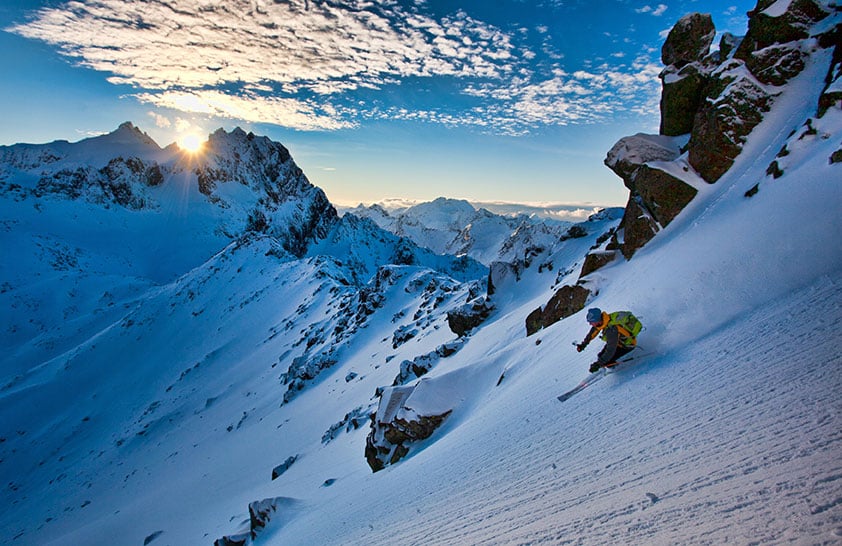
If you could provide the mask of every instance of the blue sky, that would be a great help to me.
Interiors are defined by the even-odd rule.
[[[681,15],[695,11],[711,13],[718,31],[744,35],[750,0],[700,1],[478,0],[457,2],[440,0],[239,0],[61,1],[6,0],[0,8],[0,73],[0,144],[80,139],[112,130],[129,119],[163,146],[192,133],[205,136],[217,128],[241,127],[284,143],[310,179],[340,205],[390,198],[428,199],[443,196],[478,200],[623,205],[628,195],[620,180],[601,163],[607,151],[622,135],[658,131],[660,48],[668,31]]]

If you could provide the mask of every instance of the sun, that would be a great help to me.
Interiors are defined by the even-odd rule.
[[[181,149],[186,151],[190,153],[197,153],[202,147],[203,143],[201,139],[198,135],[194,134],[186,134],[181,137],[178,144]]]

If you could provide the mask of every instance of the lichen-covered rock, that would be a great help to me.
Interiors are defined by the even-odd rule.
[[[584,308],[586,302],[591,293],[586,287],[577,284],[572,286],[566,285],[557,290],[544,307],[536,309],[526,317],[526,330],[528,336],[562,319],[572,315]]]
[[[786,44],[784,45],[774,45],[752,53],[745,61],[746,66],[761,83],[779,86],[783,85],[792,78],[798,75],[805,67],[805,61],[807,54],[801,51],[797,44]]]
[[[698,110],[704,97],[703,91],[706,84],[707,78],[697,64],[688,64],[679,69],[673,66],[667,67],[660,75],[663,84],[660,105],[661,118],[660,131],[661,135],[676,136],[692,132],[695,114]]]
[[[655,219],[661,227],[666,227],[697,194],[697,190],[685,182],[663,170],[648,165],[644,165],[636,171],[634,178],[636,193],[640,196],[642,203]]]
[[[621,224],[620,237],[615,236],[622,253],[626,259],[631,259],[635,252],[644,246],[660,229],[658,225],[650,213],[643,207],[639,196],[632,195],[627,203],[626,210]]]
[[[746,60],[755,52],[763,49],[774,44],[780,44],[803,39],[809,37],[809,28],[829,14],[822,5],[814,0],[793,0],[788,3],[771,0],[758,0],[756,7],[749,14],[748,31],[735,54],[736,58]],[[777,6],[785,6],[787,10],[779,11]]]
[[[675,65],[678,69],[689,63],[700,61],[707,55],[715,35],[715,29],[710,14],[693,13],[681,17],[669,33],[662,48],[662,60],[665,65]]]
[[[759,85],[750,74],[746,73],[743,63],[739,61],[731,61],[714,74],[708,95],[703,107],[697,114],[688,147],[688,160],[695,170],[708,182],[712,183],[717,180],[730,168],[751,131],[762,121],[764,113],[769,111],[774,96]]]
[[[616,258],[617,254],[616,250],[597,250],[587,254],[580,273],[580,278],[584,277],[612,262]]]

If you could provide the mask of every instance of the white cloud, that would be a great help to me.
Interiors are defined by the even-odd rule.
[[[354,126],[353,122],[344,119],[331,109],[317,106],[315,102],[288,98],[270,97],[246,94],[242,95],[233,95],[215,90],[198,90],[196,91],[170,91],[141,93],[136,96],[139,100],[158,106],[182,111],[232,119],[275,124],[301,130],[335,130]]]
[[[652,6],[646,5],[640,8],[635,9],[635,13],[649,13],[654,16],[661,16],[668,8],[668,6],[664,4],[660,4],[653,8]]]
[[[506,88],[488,86],[470,86],[464,93],[477,97],[495,99],[499,104],[477,110],[477,119],[465,120],[483,126],[482,120],[493,118],[495,126],[503,132],[514,135],[528,133],[534,127],[540,125],[553,125],[562,126],[577,123],[595,123],[623,111],[648,116],[658,112],[658,102],[660,94],[659,65],[650,61],[647,56],[640,56],[629,65],[612,66],[603,65],[594,70],[579,70],[572,73],[557,69],[550,78],[534,81],[527,78],[512,80],[512,84]]]
[[[231,0],[224,2],[185,0],[130,2],[123,0],[98,0],[94,2],[73,1],[39,10],[29,22],[6,29],[23,36],[45,41],[81,65],[107,73],[111,83],[132,86],[131,95],[143,103],[187,113],[274,124],[301,130],[334,130],[354,127],[363,119],[405,119],[455,126],[465,124],[510,134],[523,134],[538,126],[596,122],[621,111],[645,112],[658,92],[657,66],[638,63],[594,69],[589,62],[584,70],[570,74],[558,69],[564,54],[554,49],[548,26],[532,27],[540,37],[539,49],[513,44],[513,37],[526,35],[516,29],[513,36],[461,12],[437,19],[422,13],[423,2],[405,8],[393,1],[345,0],[322,2],[299,0]],[[394,107],[368,98],[367,91],[398,87],[408,78],[438,78],[459,84],[463,93],[477,102],[464,107]],[[667,6],[642,7],[639,11],[659,16]],[[181,117],[174,122],[179,131],[190,129],[190,123]],[[168,118],[149,112],[156,123],[174,123]],[[541,60],[550,62],[535,72]]]
[[[152,118],[157,127],[162,128],[169,128],[172,124],[168,118],[153,111],[149,111],[147,114]]]
[[[141,89],[140,97],[151,103],[173,103],[172,96],[202,97],[203,111],[242,110],[254,117],[292,127],[316,126],[325,121],[324,129],[337,126],[336,120],[317,115],[305,123],[302,118],[312,108],[292,97],[300,93],[332,95],[359,88],[377,88],[402,78],[439,76],[499,78],[511,70],[513,46],[508,35],[462,13],[438,20],[390,2],[374,3],[363,0],[345,0],[334,2],[236,0],[220,3],[198,0],[172,0],[168,2],[126,2],[122,0],[100,0],[94,3],[71,2],[39,10],[32,21],[6,29],[16,34],[50,43],[81,65],[111,74],[108,81]],[[228,95],[225,107],[206,107],[212,102],[220,103],[222,93]],[[280,90],[288,99],[282,100],[273,97],[269,90]],[[253,106],[246,108],[240,99],[253,100]],[[199,111],[195,102],[188,111]]]
[[[193,126],[190,121],[180,117],[176,118],[176,131],[180,133],[185,132],[191,130]]]

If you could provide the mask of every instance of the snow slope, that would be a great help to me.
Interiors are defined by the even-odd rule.
[[[363,466],[350,472],[319,498],[318,506],[283,523],[262,543],[384,544],[428,544],[789,543],[830,544],[842,542],[842,414],[840,358],[835,324],[842,318],[842,249],[835,239],[842,232],[840,166],[827,160],[840,145],[842,114],[838,109],[813,122],[818,134],[804,137],[803,122],[813,114],[816,94],[811,84],[825,71],[828,59],[817,56],[802,76],[787,89],[772,114],[754,132],[734,167],[714,186],[699,185],[702,195],[630,262],[600,270],[601,293],[592,303],[607,308],[633,308],[647,325],[640,344],[650,355],[561,405],[553,399],[582,377],[590,356],[576,354],[568,344],[584,335],[583,317],[575,316],[536,335],[541,344],[518,331],[529,304],[481,329],[453,360],[454,372],[434,371],[434,379],[452,388],[465,383],[457,411],[435,440],[409,459],[370,477]],[[785,175],[775,180],[764,174],[766,166],[787,141],[800,143]],[[282,494],[306,497],[301,481],[290,478]],[[760,193],[748,200],[743,192],[762,181]],[[508,367],[504,383],[495,388],[497,376]]]
[[[607,219],[585,238],[568,240],[500,286],[490,318],[461,341],[448,329],[445,314],[477,294],[478,285],[417,264],[382,267],[361,287],[340,256],[310,255],[294,260],[272,236],[256,235],[231,243],[174,279],[158,282],[126,274],[120,283],[93,268],[77,293],[84,295],[57,337],[7,337],[32,365],[4,359],[0,397],[0,540],[12,544],[203,544],[248,530],[250,502],[273,498],[278,510],[253,544],[653,544],[786,543],[833,544],[842,542],[842,379],[837,322],[842,321],[841,165],[827,160],[842,144],[842,110],[833,107],[806,132],[804,122],[814,115],[818,82],[831,59],[815,54],[804,72],[785,88],[728,173],[710,187],[689,171],[676,171],[701,191],[695,200],[629,262],[614,262],[591,275],[599,292],[589,305],[634,311],[645,324],[638,360],[561,404],[554,398],[582,380],[597,348],[579,354],[570,346],[587,332],[582,312],[526,338],[523,320],[561,284],[575,281],[583,254],[615,220]],[[429,406],[451,405],[453,412],[431,438],[411,448],[408,457],[373,475],[363,456],[368,416],[377,403],[376,388],[394,384],[402,363],[454,342],[456,350],[422,378]],[[55,305],[42,298],[48,309],[17,308],[15,316],[61,317],[67,298]],[[764,172],[784,144],[790,151],[779,179]],[[104,299],[94,284],[100,275],[122,291]],[[309,367],[332,359],[336,361],[308,379]],[[294,462],[274,481],[271,472],[292,458]],[[320,243],[337,250],[344,240],[327,238]],[[4,241],[15,241],[16,227],[7,224]],[[744,192],[759,183],[759,193],[748,199]]]

